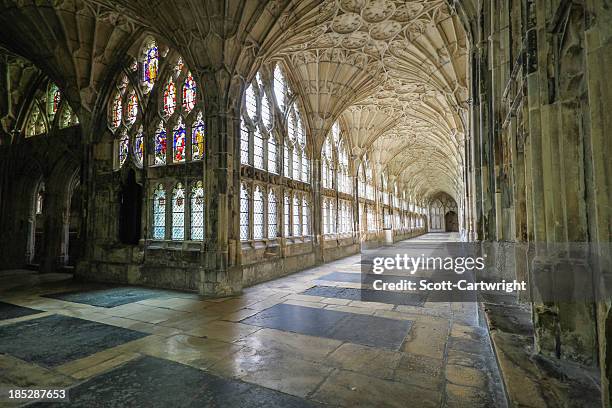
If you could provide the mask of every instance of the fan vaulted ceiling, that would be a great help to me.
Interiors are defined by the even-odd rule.
[[[335,120],[340,119],[351,141],[353,158],[358,161],[365,153],[378,171],[386,170],[390,176],[418,197],[427,198],[441,190],[457,198],[462,192],[462,171],[464,151],[465,113],[468,96],[466,76],[467,58],[467,39],[458,17],[452,14],[445,0],[327,0],[295,21],[269,46],[267,60],[283,59],[289,66],[303,96],[309,123],[319,147]]]

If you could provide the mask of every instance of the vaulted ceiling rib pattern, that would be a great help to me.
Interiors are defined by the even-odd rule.
[[[306,99],[306,115],[315,121],[313,136],[319,147],[335,120],[341,119],[349,134],[355,159],[367,152],[377,168],[384,169],[402,185],[413,188],[412,195],[425,197],[443,190],[457,198],[462,192],[462,179],[464,126],[468,95],[466,74],[467,58],[467,39],[457,16],[452,14],[445,0],[325,0],[321,5],[294,21],[290,29],[267,44],[267,59],[283,58],[288,61]],[[328,60],[322,61],[323,54]]]

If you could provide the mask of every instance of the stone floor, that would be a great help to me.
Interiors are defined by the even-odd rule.
[[[213,407],[300,407],[323,406],[356,407],[506,407],[505,399],[491,346],[478,303],[429,302],[425,300],[407,304],[386,299],[379,302],[362,301],[354,296],[361,283],[348,274],[361,274],[361,257],[354,256],[246,289],[241,296],[221,299],[205,299],[189,293],[75,283],[66,275],[37,275],[26,271],[0,275],[0,369],[0,388],[69,388],[70,403],[54,404],[39,402],[35,406],[126,407],[208,406]],[[414,242],[433,242],[457,238],[446,234],[430,234]],[[4,399],[1,406],[19,406]]]

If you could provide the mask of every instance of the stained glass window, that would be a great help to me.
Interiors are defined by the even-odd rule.
[[[28,120],[26,127],[26,137],[30,137],[36,135],[42,134],[47,132],[47,128],[44,116],[41,110],[36,102],[34,102]]]
[[[160,240],[165,238],[165,217],[166,209],[165,192],[163,186],[160,184],[154,192],[153,197],[153,239],[160,239]]]
[[[199,112],[196,121],[192,126],[192,160],[201,160],[204,156],[205,142],[204,138],[205,134],[205,130],[204,123],[202,119],[202,112]]]
[[[174,113],[176,106],[176,90],[174,82],[171,77],[167,83],[164,89],[163,104],[163,110],[166,117],[170,116]]]
[[[172,240],[184,240],[185,234],[185,205],[184,188],[180,182],[173,191],[172,200]]]
[[[253,85],[251,83],[247,89],[245,95],[246,103],[246,107],[247,113],[250,119],[255,122],[257,119],[257,99]]]
[[[264,169],[264,143],[263,138],[260,131],[258,127],[257,127],[254,133],[254,146],[253,150],[254,158],[254,167],[261,169]]]
[[[137,117],[138,111],[138,102],[137,97],[133,89],[129,94],[127,100],[126,112],[126,116],[125,123],[128,128],[135,123]]]
[[[164,122],[162,121],[158,126],[155,135],[155,165],[162,165],[166,164],[167,135]]]
[[[285,193],[284,196],[283,206],[284,214],[284,224],[283,222],[284,230],[284,236],[288,237],[289,235],[290,237],[290,199],[288,193]]]
[[[204,190],[202,181],[198,181],[192,189],[191,200],[191,240],[203,240],[204,236]]]
[[[74,113],[68,103],[62,104],[62,111],[60,116],[59,127],[61,129],[66,128],[70,126],[76,125],[79,123],[78,118]]]
[[[182,118],[179,118],[177,125],[173,128],[173,161],[176,163],[185,161],[186,149],[186,132],[185,127],[183,123]]]
[[[249,131],[247,127],[244,118],[241,121],[241,142],[240,146],[241,150],[241,163],[249,165]]]
[[[183,59],[180,57],[179,57],[174,68],[176,75],[179,75],[183,69],[184,65]]]
[[[126,160],[128,156],[129,152],[129,137],[126,131],[124,130],[121,135],[120,139],[119,140],[119,167],[122,167]]]
[[[135,163],[138,167],[142,167],[143,163],[144,151],[144,135],[143,128],[144,127],[140,126],[135,136],[134,141],[134,157]]]
[[[277,145],[276,139],[273,135],[269,135],[267,143],[268,143],[268,171],[275,174],[278,174]]]
[[[191,73],[189,72],[185,80],[183,87],[183,93],[182,97],[183,109],[188,113],[192,111],[195,106],[196,100],[196,83],[193,78]]]
[[[147,92],[152,89],[157,78],[158,71],[159,57],[157,44],[153,41],[149,41],[145,47],[144,51],[143,66],[143,74],[142,79]]]
[[[310,210],[308,202],[305,196],[302,199],[302,233],[305,237],[309,235],[309,226]]]
[[[286,109],[285,108],[285,102],[287,90],[287,86],[285,78],[280,65],[276,64],[274,71],[274,93],[278,107],[282,110]]]
[[[249,211],[250,205],[249,194],[247,188],[244,184],[241,184],[240,201],[240,239],[244,241],[249,239]]]
[[[116,129],[120,126],[122,118],[122,96],[118,90],[115,94],[111,108],[111,119],[110,121],[112,129]]]
[[[264,238],[264,206],[263,193],[258,185],[255,189],[253,197],[253,238],[257,240]]]
[[[268,239],[276,239],[277,237],[278,222],[277,215],[277,201],[276,196],[272,190],[270,190],[268,196]]]
[[[293,200],[293,204],[292,208],[293,214],[293,235],[296,236],[300,236],[301,234],[300,232],[301,228],[300,209],[300,205],[301,203],[299,198],[297,194],[294,193]]]
[[[61,101],[61,93],[57,85],[53,83],[50,83],[48,92],[47,97],[47,114],[49,118],[49,122],[52,123],[55,116],[59,110],[60,105]]]

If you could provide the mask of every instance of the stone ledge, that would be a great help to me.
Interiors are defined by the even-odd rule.
[[[507,394],[509,407],[529,407],[538,408],[567,407],[601,407],[598,373],[591,369],[559,360],[553,360],[537,354],[534,349],[530,305],[482,303],[489,328],[493,347]]]

